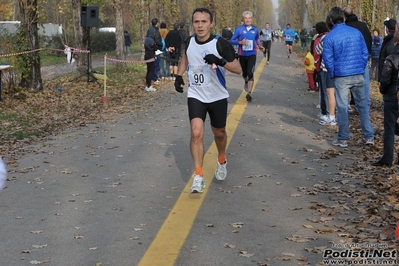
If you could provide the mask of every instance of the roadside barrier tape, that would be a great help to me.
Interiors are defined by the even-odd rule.
[[[128,63],[139,64],[151,62],[155,61],[155,59],[153,58],[146,60],[135,61],[133,60],[123,60],[112,58],[106,57],[107,60],[115,62],[124,63]]]
[[[65,46],[65,50],[69,48],[70,50],[71,48],[71,52],[76,53],[90,53],[90,52],[89,50],[85,50],[76,48],[70,47],[66,45]],[[64,51],[63,49],[62,51]]]
[[[4,57],[8,57],[20,55],[31,53],[33,53],[39,51],[47,49],[45,48],[41,48],[39,49],[33,50],[21,52],[14,53],[8,54],[4,54],[0,55],[0,58]]]
[[[10,57],[15,56],[26,54],[33,53],[40,51],[47,50],[61,51],[64,52],[65,50],[50,48],[40,48],[38,49],[21,52],[6,54],[0,54],[0,58]],[[83,50],[75,48],[68,47],[66,48],[70,48],[74,53],[89,53],[91,52],[87,50]]]

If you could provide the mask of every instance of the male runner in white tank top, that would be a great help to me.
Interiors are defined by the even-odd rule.
[[[195,34],[188,39],[186,46],[186,53],[182,56],[175,82],[175,89],[179,92],[183,92],[181,85],[185,85],[181,75],[187,70],[189,82],[187,95],[188,99],[188,108],[191,127],[191,134],[190,147],[195,169],[191,189],[192,194],[202,192],[205,185],[202,169],[203,165],[204,149],[203,145],[204,127],[204,121],[208,113],[209,115],[215,142],[218,150],[217,167],[215,174],[216,179],[221,180],[225,180],[227,173],[226,149],[227,139],[227,135],[225,130],[227,115],[227,99],[229,95],[226,87],[225,72],[226,69],[233,73],[240,74],[241,70],[240,64],[235,58],[235,51],[232,45],[226,40],[217,35],[211,35],[210,30],[214,25],[212,12],[205,8],[198,8],[194,10],[192,17],[192,22]]]

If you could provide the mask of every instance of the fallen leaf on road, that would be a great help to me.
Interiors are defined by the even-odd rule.
[[[311,253],[315,253],[320,254],[324,252],[327,247],[328,246],[318,246],[320,247],[309,248],[305,248],[305,250]]]
[[[239,252],[239,256],[246,258],[249,258],[253,256],[255,255],[252,253],[250,253],[246,252],[248,251],[242,250]]]
[[[234,249],[235,247],[235,245],[226,243],[224,243],[224,247],[227,248]]]
[[[34,265],[38,265],[50,262],[50,260],[46,259],[42,260],[39,261],[35,260],[30,261],[30,264]]]
[[[333,229],[316,229],[313,231],[319,234],[329,234],[334,233],[335,230]]]
[[[323,222],[334,220],[334,217],[320,217],[320,221]]]
[[[77,233],[74,235],[74,239],[80,239],[84,237],[82,233]]]
[[[44,245],[33,245],[31,246],[37,249],[43,248],[49,246],[46,244]]]
[[[237,228],[243,228],[241,227],[245,224],[241,222],[237,222],[235,223],[229,223],[232,227]]]

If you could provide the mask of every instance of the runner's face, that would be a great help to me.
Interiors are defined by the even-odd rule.
[[[267,22],[265,25],[266,30],[267,28],[268,30],[270,26]]]
[[[252,23],[252,16],[248,14],[244,16],[244,23],[246,26],[250,26]]]
[[[213,26],[213,22],[211,23],[210,19],[210,15],[204,12],[195,12],[193,16],[193,27],[199,41],[206,41],[210,36],[210,31]]]

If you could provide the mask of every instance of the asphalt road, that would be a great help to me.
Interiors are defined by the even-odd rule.
[[[193,169],[189,148],[190,133],[185,94],[175,93],[171,83],[165,83],[156,93],[164,94],[146,113],[117,115],[114,120],[96,124],[64,133],[34,147],[33,152],[22,157],[17,167],[9,167],[7,186],[0,194],[0,236],[1,266],[24,265],[72,265],[76,266],[99,265],[138,265],[177,202],[191,196],[183,190],[190,180]],[[335,158],[323,159],[325,153],[334,153],[332,143],[336,129],[320,126],[316,117],[318,96],[308,92],[302,59],[293,54],[288,60],[282,43],[273,43],[270,65],[265,65],[261,72],[251,102],[242,104],[244,98],[242,77],[228,73],[229,110],[236,106],[243,108],[243,114],[229,139],[227,179],[222,182],[214,180],[207,184],[206,195],[199,194],[188,201],[203,200],[193,222],[181,221],[181,228],[190,228],[181,248],[170,252],[176,259],[172,265],[315,265],[323,260],[321,252],[340,240],[336,231],[330,231],[339,222],[338,215],[332,220],[320,208],[331,203],[331,194],[311,192],[331,179],[337,171]],[[181,237],[178,231],[168,231],[162,240],[168,249]],[[205,151],[212,145],[212,133],[207,119],[205,139]],[[263,55],[257,57],[257,66],[262,65]],[[163,255],[154,253],[148,255],[158,259]],[[165,257],[165,262],[159,265],[170,265],[170,259]]]

